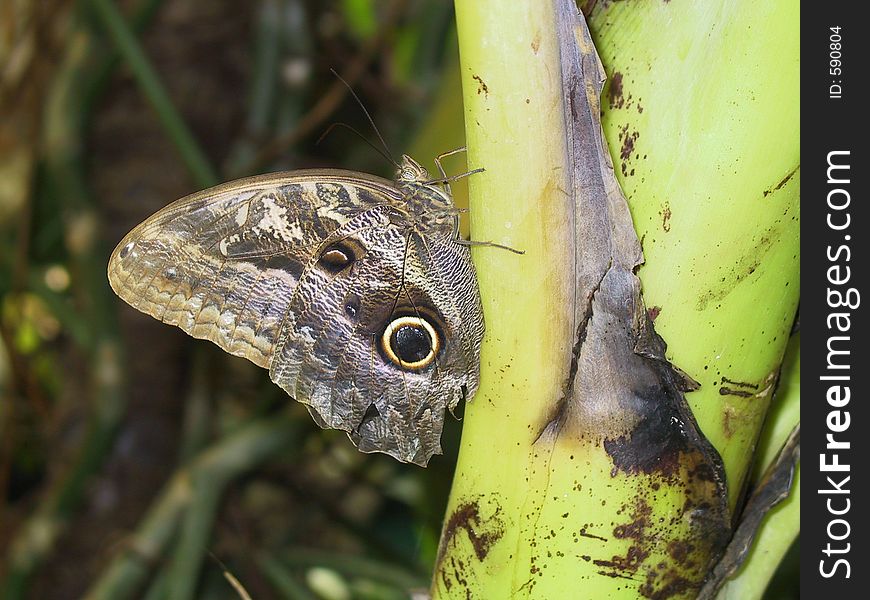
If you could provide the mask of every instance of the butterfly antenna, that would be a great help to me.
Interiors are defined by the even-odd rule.
[[[319,145],[335,128],[340,127],[347,129],[354,133],[363,141],[392,164],[398,167],[390,155],[386,154],[383,150],[378,147],[355,128],[343,122],[334,122],[328,127],[315,143],[315,145]]]
[[[392,156],[388,146],[379,131],[373,119],[363,103],[348,82],[343,79],[334,69],[329,68],[333,75],[343,83],[361,108],[379,140],[383,146],[390,161],[394,165],[399,169],[400,166]]]

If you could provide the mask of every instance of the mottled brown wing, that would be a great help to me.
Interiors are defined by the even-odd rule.
[[[432,455],[441,452],[440,442],[446,406],[452,411],[462,398],[471,399],[479,387],[480,347],[484,331],[484,321],[476,275],[468,247],[457,244],[454,239],[435,238],[429,239],[412,235],[409,240],[399,305],[405,311],[430,317],[438,323],[444,338],[444,347],[429,372],[409,373],[401,377],[408,399],[408,410],[397,418],[387,418],[395,414],[393,407],[401,404],[401,398],[397,398],[395,390],[401,395],[402,387],[393,386],[382,401],[387,415],[370,413],[367,418],[351,436],[360,449],[370,451],[393,447],[396,440],[403,445],[387,453],[404,456],[403,460],[425,466]],[[408,430],[415,431],[415,437],[394,436],[397,423],[409,423]],[[419,386],[409,386],[412,377],[419,377]],[[393,372],[392,381],[398,383],[400,377]]]
[[[315,266],[304,273],[283,328],[269,375],[289,394],[309,406],[311,414],[321,426],[345,430],[362,452],[385,452],[402,461],[425,465],[433,454],[441,452],[440,439],[446,407],[453,408],[464,395],[469,397],[477,390],[479,371],[479,347],[484,328],[476,279],[468,249],[447,238],[426,240],[400,222],[376,223],[376,210],[363,216],[372,223],[352,231],[338,231],[332,238],[358,250],[350,263],[337,272]],[[431,365],[421,369],[406,369],[386,358],[381,336],[389,323],[400,316],[417,316],[431,323],[440,338],[440,349]]]
[[[236,181],[199,192],[170,204],[131,231],[114,250],[108,264],[108,277],[113,290],[133,307],[169,324],[176,325],[192,336],[213,341],[229,353],[247,358],[261,367],[269,368],[278,333],[300,276],[321,243],[331,232],[370,208],[395,201],[401,194],[387,180],[341,171],[316,170],[265,175]]]
[[[386,180],[354,173],[320,171],[260,176],[206,190],[173,203],[133,230],[115,249],[109,263],[109,280],[116,293],[136,308],[270,370],[270,377],[293,397],[306,404],[319,425],[345,430],[360,450],[385,452],[400,460],[425,465],[432,454],[439,452],[445,405],[453,407],[463,394],[472,395],[477,388],[480,339],[484,330],[479,295],[468,249],[449,239],[423,239],[394,207],[402,204],[402,193]],[[423,315],[435,324],[443,342],[434,362],[425,369],[405,370],[386,360],[380,341],[385,326],[397,314]],[[347,257],[346,263],[336,262],[334,256]]]

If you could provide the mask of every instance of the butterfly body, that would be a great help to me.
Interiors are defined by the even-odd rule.
[[[272,380],[306,407],[320,426],[345,430],[360,450],[385,452],[400,460],[425,465],[432,454],[439,453],[444,411],[475,392],[478,383],[480,342],[484,328],[477,283],[468,247],[458,242],[455,231],[456,209],[448,192],[429,182],[428,172],[406,156],[394,181],[355,172],[325,169],[264,175],[233,182],[188,196],[164,208],[130,232],[113,252],[109,265],[109,281],[117,294],[137,309],[268,369]]]

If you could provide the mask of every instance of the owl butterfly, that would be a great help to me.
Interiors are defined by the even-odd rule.
[[[112,253],[107,273],[114,292],[135,308],[269,370],[270,379],[305,406],[319,426],[343,430],[362,452],[384,452],[401,461],[425,466],[432,455],[439,452],[445,408],[453,409],[462,398],[470,398],[478,388],[480,344],[484,328],[479,292],[468,246],[458,238],[455,225],[458,213],[446,186],[440,186],[419,163],[404,155],[394,181],[356,172],[320,169],[263,175],[231,182],[184,197],[159,211],[130,232]]]

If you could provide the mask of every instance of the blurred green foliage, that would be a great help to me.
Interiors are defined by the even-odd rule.
[[[403,598],[412,587],[427,587],[458,444],[459,424],[449,423],[444,436],[445,454],[425,471],[384,457],[358,454],[344,435],[322,431],[257,368],[135,312],[111,295],[104,273],[108,252],[127,230],[160,207],[202,186],[255,172],[322,166],[391,175],[392,166],[347,129],[337,128],[318,144],[318,138],[334,122],[347,123],[378,145],[363,112],[328,69],[333,68],[355,88],[395,154],[410,150],[423,161],[464,143],[452,7],[438,0],[313,2],[301,0],[199,3],[191,0],[54,0],[43,3],[13,2],[1,10],[0,63],[0,271],[0,598],[239,598],[238,584],[254,598]]]

